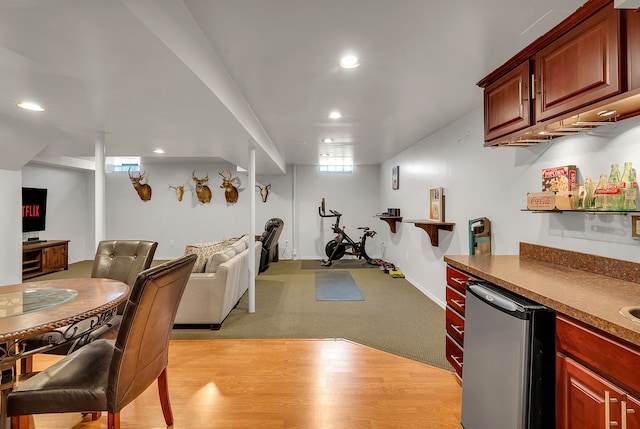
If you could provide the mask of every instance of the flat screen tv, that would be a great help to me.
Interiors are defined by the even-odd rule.
[[[22,233],[41,231],[45,231],[46,219],[47,189],[35,188],[30,188],[22,187]]]

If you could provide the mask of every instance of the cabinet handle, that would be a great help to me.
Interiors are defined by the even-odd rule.
[[[463,365],[463,364],[459,359],[458,357],[452,354],[451,356],[450,354],[451,359],[455,361],[457,365],[459,365],[461,368]]]
[[[450,327],[460,335],[464,335],[464,330],[457,326],[452,324],[450,324]]]
[[[627,409],[627,401],[622,399],[621,404],[621,410],[622,408],[621,417],[621,423],[622,429],[627,429],[627,414],[629,411],[629,409]]]
[[[451,280],[460,285],[464,285],[465,286],[467,285],[467,281],[465,281],[465,279],[458,278],[452,277]]]
[[[605,429],[611,429],[612,426],[618,426],[618,421],[611,421],[611,413],[610,404],[618,402],[617,398],[612,398],[610,392],[607,390],[605,390]],[[626,403],[626,401],[623,402]],[[625,407],[626,409],[626,404]]]
[[[533,73],[531,76],[531,99],[534,100],[535,100],[535,76]]]
[[[451,302],[455,304],[460,308],[464,308],[465,306],[466,305],[459,300],[455,299],[451,299]]]

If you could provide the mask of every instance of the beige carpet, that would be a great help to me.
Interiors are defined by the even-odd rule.
[[[219,338],[343,338],[442,368],[452,370],[445,357],[445,311],[404,279],[391,277],[378,269],[358,269],[348,270],[364,297],[364,301],[315,301],[315,270],[301,268],[301,261],[286,261],[272,263],[268,270],[258,276],[256,283],[256,313],[248,313],[248,294],[244,295],[239,304],[229,315],[218,332],[204,329],[173,330],[172,339]]]
[[[256,313],[248,313],[248,294],[244,295],[239,304],[229,315],[218,332],[207,329],[173,329],[172,339],[205,339],[228,338],[242,339],[277,338],[294,338],[309,339],[342,338],[448,370],[452,369],[445,357],[445,311],[437,305],[404,279],[391,277],[378,269],[347,269],[364,297],[364,301],[316,301],[315,290],[315,269],[301,269],[302,261],[285,260],[272,264],[267,271],[258,275],[256,282]],[[92,260],[70,264],[69,270],[37,277],[32,280],[90,276]],[[154,261],[154,265],[165,261]],[[321,267],[317,270],[328,270]]]

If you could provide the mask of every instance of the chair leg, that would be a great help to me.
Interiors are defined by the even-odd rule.
[[[107,428],[110,429],[120,429],[120,413],[113,413],[109,412],[108,415],[108,421]]]
[[[30,427],[29,416],[27,415],[23,415],[21,416],[11,416],[10,421],[10,425],[11,429],[29,429]]]
[[[33,357],[32,355],[28,355],[20,360],[20,372],[21,374],[25,374],[33,372]]]
[[[97,420],[101,418],[101,412],[92,412],[91,415],[91,421],[93,421]]]
[[[161,406],[166,424],[170,427],[173,423],[173,417],[169,397],[169,396],[166,369],[166,367],[159,376],[157,380]]]

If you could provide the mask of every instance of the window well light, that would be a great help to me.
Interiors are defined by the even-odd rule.
[[[343,57],[342,57],[339,63],[340,67],[347,69],[356,68],[360,66],[361,62],[359,58],[353,55],[347,55]]]
[[[339,119],[343,116],[342,115],[339,111],[331,111],[328,116],[329,118],[334,119]]]
[[[16,105],[21,108],[27,110],[41,112],[45,110],[41,105],[31,102],[18,102]]]

